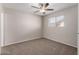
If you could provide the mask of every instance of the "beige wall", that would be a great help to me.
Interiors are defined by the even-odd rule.
[[[77,6],[76,6],[69,8],[56,12],[49,15],[45,16],[43,20],[44,24],[43,28],[44,26],[43,35],[45,38],[46,38],[59,42],[72,46],[77,47],[77,12],[78,14],[77,10]],[[57,16],[62,16],[60,15],[64,15],[64,27],[48,27],[48,20],[50,17]]]
[[[3,11],[2,4],[0,4],[0,54],[1,52],[1,46],[3,42],[2,43],[2,39],[3,31],[2,33],[3,29],[2,31],[3,28],[2,23],[3,25],[2,20],[2,15]]]
[[[1,3],[0,5],[0,55],[1,53]]]
[[[79,54],[79,16],[78,18],[78,56]],[[78,17],[79,15],[79,3],[78,5]]]
[[[26,13],[14,10],[6,8],[7,9],[3,9],[5,10],[4,13],[5,15],[4,16],[5,20],[4,18],[5,22],[4,21],[5,25],[5,40],[4,45],[7,45],[16,43],[25,41],[39,38],[41,37],[41,29],[42,25],[41,27],[42,20],[41,22],[41,17],[33,14],[27,13],[29,12]]]

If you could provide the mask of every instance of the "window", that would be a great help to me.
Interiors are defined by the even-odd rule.
[[[48,19],[48,26],[51,27],[55,27],[56,25],[55,17],[52,17]]]
[[[56,18],[56,22],[60,22],[64,20],[64,16],[57,16]]]
[[[60,16],[57,16],[56,19],[56,23],[57,27],[64,27],[64,15]]]
[[[48,26],[51,27],[56,27],[54,26],[60,27],[64,27],[64,15],[59,16],[53,17],[52,17],[48,19]]]

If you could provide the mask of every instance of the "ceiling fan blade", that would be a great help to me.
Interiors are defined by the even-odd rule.
[[[45,6],[45,8],[47,8],[49,4],[50,3],[46,3]]]
[[[53,11],[55,9],[44,9],[47,11]]]
[[[43,3],[39,3],[40,8],[42,8],[43,7]]]
[[[35,13],[39,12],[39,10],[38,10],[33,13]]]
[[[35,8],[40,9],[39,7],[33,6],[31,7]]]

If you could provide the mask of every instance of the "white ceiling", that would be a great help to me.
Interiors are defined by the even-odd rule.
[[[34,13],[35,15],[34,11],[38,10],[37,9],[30,6],[33,6],[31,5],[39,7],[38,3],[4,3],[3,5],[4,7],[18,10],[26,12]],[[49,3],[51,4],[47,7],[50,8],[54,9],[54,11],[50,11],[46,12],[46,14],[44,15],[50,14],[50,13],[58,11],[63,9],[66,8],[67,8],[78,4],[75,3]],[[35,13],[38,15],[45,16],[41,13]]]

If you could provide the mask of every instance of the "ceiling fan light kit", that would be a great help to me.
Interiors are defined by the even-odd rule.
[[[43,9],[41,9],[40,12],[45,12],[45,10]]]

